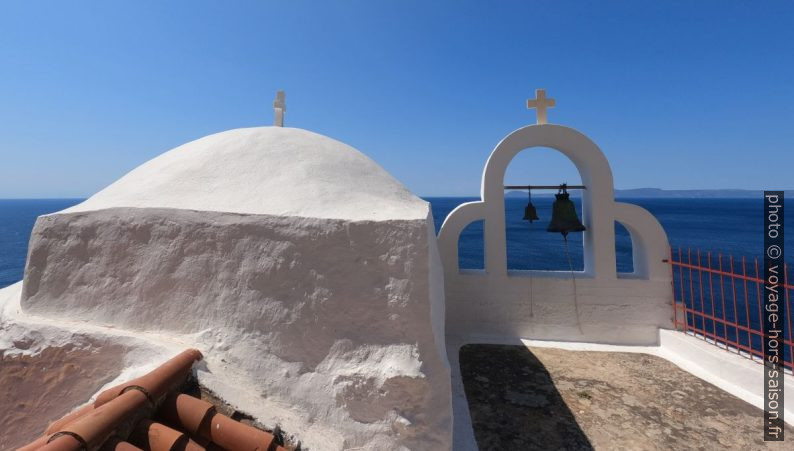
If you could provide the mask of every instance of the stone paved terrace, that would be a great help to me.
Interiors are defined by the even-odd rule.
[[[609,352],[571,351],[558,349],[500,345],[467,345],[460,350],[460,365],[476,439],[481,450],[581,449],[620,450],[699,449],[794,449],[794,428],[786,426],[786,443],[764,443],[762,437],[762,411],[677,367],[664,359],[646,354]]]

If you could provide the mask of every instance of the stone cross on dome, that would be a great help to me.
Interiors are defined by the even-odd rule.
[[[554,107],[556,103],[554,98],[546,98],[546,93],[545,89],[536,89],[536,98],[527,100],[527,109],[537,109],[537,124],[547,124],[547,108]]]
[[[273,104],[274,110],[274,126],[283,127],[284,117],[284,113],[286,112],[285,93],[284,91],[278,91],[275,99]]]

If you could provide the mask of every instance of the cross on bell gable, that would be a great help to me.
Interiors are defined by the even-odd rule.
[[[555,99],[551,98],[546,98],[546,93],[545,89],[536,89],[536,99],[527,99],[527,109],[537,109],[537,124],[547,124],[547,108],[554,107],[556,103]]]

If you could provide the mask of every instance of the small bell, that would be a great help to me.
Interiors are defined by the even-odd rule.
[[[580,221],[577,215],[575,205],[570,199],[567,190],[567,184],[560,185],[560,190],[555,196],[556,199],[553,204],[552,218],[547,229],[548,232],[560,232],[565,238],[569,232],[581,232],[587,229]]]
[[[534,220],[538,220],[539,218],[537,214],[535,206],[531,203],[531,190],[528,188],[529,197],[528,204],[525,208],[523,220],[528,220],[531,224]]]
[[[539,217],[537,215],[536,209],[532,203],[530,202],[525,208],[525,210],[523,220],[527,220],[531,223],[535,220],[539,220]]]

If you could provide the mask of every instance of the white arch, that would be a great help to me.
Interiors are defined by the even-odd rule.
[[[665,231],[652,215],[638,206],[615,202],[612,172],[606,157],[594,142],[574,129],[554,124],[543,124],[523,127],[511,133],[497,145],[487,160],[483,173],[481,189],[481,201],[465,203],[453,210],[445,220],[438,235],[439,248],[447,277],[458,275],[458,240],[462,229],[475,220],[484,220],[484,240],[485,274],[500,277],[507,276],[506,241],[504,199],[504,176],[508,165],[520,151],[533,147],[547,147],[555,149],[567,156],[576,166],[587,189],[583,191],[583,221],[587,228],[584,234],[584,275],[596,279],[609,280],[617,278],[615,252],[614,222],[618,221],[625,226],[631,235],[634,258],[634,277],[659,280],[669,278],[669,270],[662,260],[667,257],[669,247]]]

